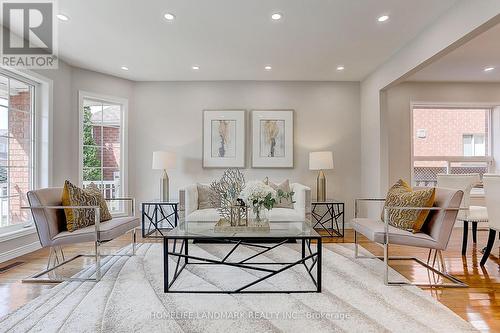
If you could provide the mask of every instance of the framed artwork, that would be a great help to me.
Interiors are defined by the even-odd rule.
[[[293,153],[294,149],[293,134],[293,110],[252,110],[251,114],[252,132],[252,167],[257,168],[293,168]]]
[[[223,168],[234,167],[241,168],[245,167],[245,110],[204,110],[203,119],[203,167],[208,168]]]

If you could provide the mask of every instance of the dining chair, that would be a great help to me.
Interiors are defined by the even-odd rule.
[[[490,254],[495,242],[496,238],[496,232],[500,230],[500,174],[485,174],[483,177],[483,181],[485,192],[486,206],[488,211],[489,219],[488,225],[489,229],[489,233],[488,242],[482,258],[480,264],[482,266],[484,266]]]
[[[466,255],[468,241],[469,225],[469,221],[472,225],[472,233],[473,243],[477,244],[477,231],[478,223],[488,223],[488,215],[486,207],[482,206],[471,206],[470,201],[471,191],[474,186],[480,183],[481,179],[479,173],[475,173],[471,174],[437,174],[437,187],[442,188],[447,188],[456,190],[460,190],[464,193],[461,205],[461,207],[465,209],[458,212],[457,220],[463,222],[462,256]]]

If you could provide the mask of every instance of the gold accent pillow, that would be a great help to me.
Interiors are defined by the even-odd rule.
[[[290,193],[291,191],[288,178],[281,183],[280,184],[276,184],[271,181],[270,182],[268,177],[264,178],[264,183],[272,188],[277,191],[281,189],[282,191],[286,193]],[[292,197],[288,197],[290,198],[282,198],[275,203],[274,208],[286,208],[293,209]]]
[[[62,197],[62,206],[100,206],[100,221],[103,222],[113,219],[109,211],[106,203],[101,193],[95,184],[91,184],[88,189],[82,189],[74,185],[70,182],[66,180],[64,186]],[[65,213],[67,230],[72,232],[78,229],[84,228],[95,224],[95,211],[90,209],[69,209],[64,209]]]
[[[401,179],[389,189],[381,217],[384,222],[384,215],[385,207],[432,207],[435,200],[435,188],[417,190],[413,190],[406,182]],[[393,226],[400,229],[411,231],[415,233],[421,230],[426,220],[430,210],[409,210],[389,209],[389,225]]]

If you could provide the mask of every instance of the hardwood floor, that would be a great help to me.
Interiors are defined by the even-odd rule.
[[[425,289],[428,293],[481,331],[500,331],[500,280],[499,261],[491,256],[485,267],[481,268],[479,264],[482,254],[479,250],[486,244],[487,231],[478,231],[478,244],[477,248],[473,246],[470,239],[466,258],[461,256],[462,229],[456,228],[453,233],[448,249],[444,254],[447,268],[450,273],[468,284],[468,288]],[[43,291],[54,286],[45,284],[22,284],[20,280],[45,268],[48,254],[48,250],[42,249],[7,262],[0,264],[0,318],[40,295]],[[409,261],[393,261],[391,266],[410,279],[420,281],[428,281],[428,272],[416,263]],[[416,256],[425,260],[427,256],[427,251],[421,249],[394,246],[390,247],[390,255],[409,255]],[[104,253],[118,249],[130,243],[130,236],[126,235],[104,246]],[[92,252],[92,244],[68,247],[64,249],[67,257],[74,254],[86,251]],[[86,258],[71,263],[68,267],[68,273],[78,271],[84,265],[88,265],[93,259]],[[381,247],[361,238],[360,244],[374,254],[381,255],[382,251]],[[353,243],[353,232],[347,229],[345,239],[325,239],[324,243],[344,242]],[[9,264],[13,266],[3,271]]]

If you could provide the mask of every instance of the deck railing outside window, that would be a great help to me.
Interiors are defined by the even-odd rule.
[[[413,157],[413,182],[415,186],[437,186],[437,174],[462,174],[479,173],[481,177],[486,173],[490,172],[493,162],[493,158],[488,156],[474,157],[465,157],[461,156],[457,157],[417,156]]]

